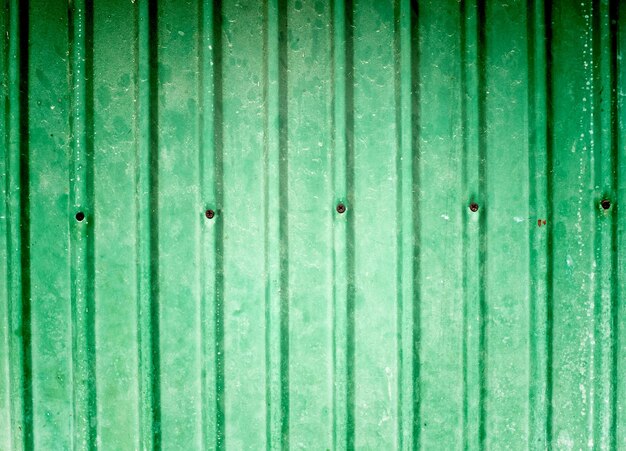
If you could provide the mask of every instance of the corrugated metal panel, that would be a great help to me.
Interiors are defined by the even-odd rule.
[[[373,0],[163,1],[4,0],[1,8],[2,139],[0,167],[5,202],[0,203],[0,449],[211,449],[216,448],[423,449],[613,449],[626,447],[624,322],[625,246],[626,115],[625,94],[626,3],[618,0],[497,1]]]

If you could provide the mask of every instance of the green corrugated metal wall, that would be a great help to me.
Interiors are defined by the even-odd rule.
[[[0,184],[5,198],[0,210],[0,449],[400,449],[626,449],[625,257],[626,201],[626,2],[615,0],[485,0],[221,0],[97,0],[3,0],[1,10]]]

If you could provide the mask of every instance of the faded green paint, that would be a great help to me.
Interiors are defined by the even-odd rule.
[[[0,449],[583,449],[626,448],[624,322],[625,258],[626,134],[624,50],[626,46],[626,4],[618,0],[538,1],[421,0],[77,1],[3,0],[0,12],[1,82],[0,241]]]

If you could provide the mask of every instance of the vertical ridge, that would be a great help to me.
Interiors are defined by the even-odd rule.
[[[549,446],[552,442],[553,410],[553,334],[554,256],[554,214],[553,202],[554,186],[553,177],[554,163],[553,159],[554,137],[554,124],[552,70],[553,65],[552,44],[552,3],[547,1],[543,3],[544,28],[545,38],[544,42],[545,66],[545,87],[546,91],[545,98],[546,120],[546,191],[547,240],[546,247],[547,251],[546,286],[546,395],[546,441]]]
[[[354,445],[354,323],[353,319],[354,269],[353,259],[354,245],[353,241],[354,231],[351,218],[354,198],[353,191],[353,178],[350,174],[353,170],[351,135],[353,131],[353,121],[351,111],[353,107],[352,74],[352,0],[332,0],[332,45],[331,49],[332,67],[332,92],[333,104],[332,111],[333,149],[331,159],[332,163],[334,202],[332,213],[334,218],[332,231],[333,241],[333,373],[333,449],[351,449]],[[336,211],[336,206],[345,202],[346,212],[342,214]]]
[[[225,449],[225,363],[224,330],[224,221],[222,213],[224,198],[224,180],[223,176],[224,159],[223,150],[224,146],[223,93],[223,54],[222,39],[223,27],[222,23],[223,17],[221,0],[213,0],[212,8],[213,58],[213,87],[214,91],[213,102],[213,148],[214,155],[213,162],[215,169],[214,193],[218,216],[215,226],[215,303],[214,313],[215,341],[214,353],[216,372],[215,380],[216,430],[216,450]]]
[[[528,442],[539,447],[548,447],[546,415],[548,410],[547,383],[547,373],[549,369],[546,364],[547,351],[546,330],[547,285],[546,272],[548,257],[546,227],[534,227],[534,219],[552,221],[547,213],[546,185],[547,181],[546,138],[546,90],[544,73],[546,61],[544,42],[545,32],[541,3],[536,0],[529,0],[527,12],[528,62],[528,108],[530,120],[528,138],[529,172],[529,213],[531,217],[529,233],[529,271],[531,280],[529,312],[530,321],[529,334],[529,436]]]
[[[333,369],[333,449],[344,449],[347,442],[347,414],[346,407],[347,379],[346,356],[344,351],[346,347],[346,301],[345,278],[346,274],[345,259],[345,218],[335,216],[332,229],[333,248],[332,261],[333,270],[332,341]],[[344,0],[332,0],[331,47],[332,95],[333,103],[331,124],[333,149],[331,159],[331,167],[333,175],[334,202],[345,201],[345,70],[345,16]],[[332,214],[336,213],[333,207]]]
[[[613,380],[615,388],[613,425],[615,429],[614,435],[615,439],[614,445],[616,449],[623,448],[626,443],[626,435],[624,431],[624,407],[625,395],[623,378],[624,364],[624,354],[616,351],[622,346],[624,338],[624,295],[626,291],[626,263],[625,240],[626,208],[621,204],[626,198],[626,187],[624,178],[626,174],[626,115],[624,90],[626,86],[626,70],[624,70],[624,59],[626,48],[626,3],[619,1],[613,1],[612,6],[614,22],[611,23],[612,47],[612,63],[615,73],[612,90],[614,115],[612,124],[614,136],[614,143],[613,152],[616,171],[614,176],[615,198],[615,219],[613,223],[614,237],[615,286],[612,303],[615,307],[613,321],[614,327]]]
[[[604,210],[596,201],[594,218],[596,225],[595,253],[594,257],[597,265],[596,305],[595,328],[597,337],[596,344],[597,387],[596,392],[597,405],[594,428],[594,443],[603,448],[613,448],[617,445],[615,422],[616,415],[615,402],[616,383],[615,379],[616,325],[616,273],[617,269],[616,214],[617,204],[615,200],[617,168],[616,75],[617,49],[616,42],[616,10],[614,1],[600,2],[596,0],[592,3],[593,58],[599,62],[593,65],[593,83],[591,88],[596,92],[592,106],[595,113],[592,120],[594,137],[598,142],[600,157],[595,159],[595,186],[601,189],[598,200],[607,199],[611,201],[610,210]]]
[[[29,88],[29,1],[10,0],[8,11],[8,96],[6,122],[7,214],[8,278],[7,282],[8,302],[9,353],[10,409],[12,432],[12,443],[15,448],[29,450],[34,447],[33,427],[32,368],[30,309],[30,234],[29,187],[29,114],[28,96]]]
[[[613,374],[615,387],[614,402],[615,407],[614,426],[615,446],[626,441],[624,414],[625,395],[624,384],[619,383],[623,376],[625,360],[624,354],[616,350],[623,349],[624,335],[625,304],[623,300],[626,290],[626,244],[625,240],[626,222],[626,208],[620,204],[626,197],[626,96],[624,91],[626,87],[626,71],[624,66],[626,45],[626,4],[621,1],[612,1],[614,23],[612,23],[613,48],[612,52],[615,71],[614,88],[614,114],[612,127],[615,138],[614,149],[614,163],[617,169],[614,176],[615,190],[615,220],[613,224],[614,238],[615,283],[613,303],[614,307],[614,335]]]
[[[72,441],[74,449],[83,448],[93,449],[96,445],[97,422],[95,396],[96,392],[95,355],[95,331],[93,251],[93,231],[95,220],[93,213],[93,22],[92,3],[83,0],[73,3],[70,9],[70,19],[69,42],[71,57],[70,67],[72,96],[70,122],[72,137],[72,156],[70,178],[70,188],[71,204],[75,211],[83,211],[85,215],[85,222],[76,222],[71,216],[68,220],[74,222],[70,241],[72,261],[71,275],[72,337],[72,426],[73,434]]]
[[[141,405],[140,432],[140,449],[160,449],[160,367],[159,363],[158,248],[158,125],[157,22],[157,1],[139,0],[137,4],[137,31],[138,35],[137,50],[137,125],[137,166],[136,171],[138,195],[137,242],[138,285],[138,329]]]
[[[484,7],[483,0],[461,0],[461,72],[463,132],[462,187],[466,197],[466,202],[462,207],[463,220],[462,225],[464,246],[463,267],[463,324],[463,397],[463,441],[465,449],[479,449],[484,446],[483,442],[486,434],[484,417],[486,409],[484,401],[486,384],[485,375],[485,359],[486,337],[484,284],[485,268],[485,250],[486,246],[484,200],[485,168],[484,169],[485,141],[484,106],[482,97],[485,79],[484,70],[484,30],[479,30],[484,24]],[[469,208],[470,204],[476,204],[478,208],[475,212]]]
[[[355,229],[354,225],[356,201],[355,197],[354,176],[355,167],[354,162],[354,69],[354,0],[345,0],[345,29],[344,33],[345,39],[345,168],[346,199],[348,206],[346,213],[346,277],[347,281],[346,306],[346,335],[347,339],[346,354],[347,385],[346,402],[347,416],[346,420],[347,436],[346,441],[347,449],[354,449],[355,445],[355,355],[355,265]]]
[[[399,374],[398,381],[398,419],[399,449],[415,449],[419,447],[419,356],[419,343],[415,331],[419,334],[419,322],[414,319],[418,304],[414,301],[417,294],[415,265],[420,262],[416,257],[416,234],[418,229],[415,225],[417,187],[417,181],[413,176],[418,166],[414,160],[417,153],[414,148],[418,135],[414,141],[414,131],[413,120],[417,115],[415,103],[419,100],[414,88],[418,78],[411,73],[417,62],[414,58],[417,31],[415,26],[417,5],[410,0],[395,0],[395,68],[396,114],[395,118],[398,150],[396,157],[397,189],[396,209],[397,213],[397,244],[398,252],[397,263],[398,307],[397,328],[399,332],[398,361]]]
[[[215,212],[214,218],[207,218],[205,213],[201,216],[202,221],[213,220],[201,228],[200,262],[201,306],[201,343],[202,357],[201,412],[203,449],[222,449],[224,433],[223,426],[223,407],[218,406],[222,400],[222,389],[218,394],[218,383],[223,387],[223,372],[220,379],[218,370],[223,367],[223,346],[223,341],[219,340],[217,333],[222,321],[218,317],[219,310],[218,305],[223,290],[221,274],[222,267],[221,237],[221,202],[218,198],[217,183],[221,173],[221,166],[218,168],[218,148],[217,129],[221,126],[216,119],[219,115],[218,109],[217,78],[220,77],[221,67],[216,67],[215,48],[218,40],[216,27],[215,6],[213,0],[198,0],[198,23],[199,96],[199,169],[200,197],[199,204]]]
[[[265,233],[265,269],[266,371],[267,420],[266,430],[269,449],[287,449],[289,445],[289,289],[288,256],[288,109],[287,97],[288,77],[287,44],[287,4],[285,0],[271,0],[266,4],[265,47],[265,83],[264,87],[265,107],[264,197]]]

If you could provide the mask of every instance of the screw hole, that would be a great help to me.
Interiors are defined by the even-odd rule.
[[[606,210],[610,209],[611,205],[611,204],[610,200],[606,199],[603,199],[601,202],[601,207],[605,210]]]
[[[346,209],[345,205],[343,203],[339,203],[336,208],[336,211],[340,214],[341,214],[345,213]]]
[[[469,205],[469,209],[473,212],[477,212],[479,209],[479,205],[477,203],[473,202]]]
[[[211,209],[207,209],[205,213],[206,218],[211,219],[213,219],[215,216],[215,211]]]
[[[77,221],[82,222],[85,218],[85,214],[81,211],[80,211],[76,213],[75,217]]]

